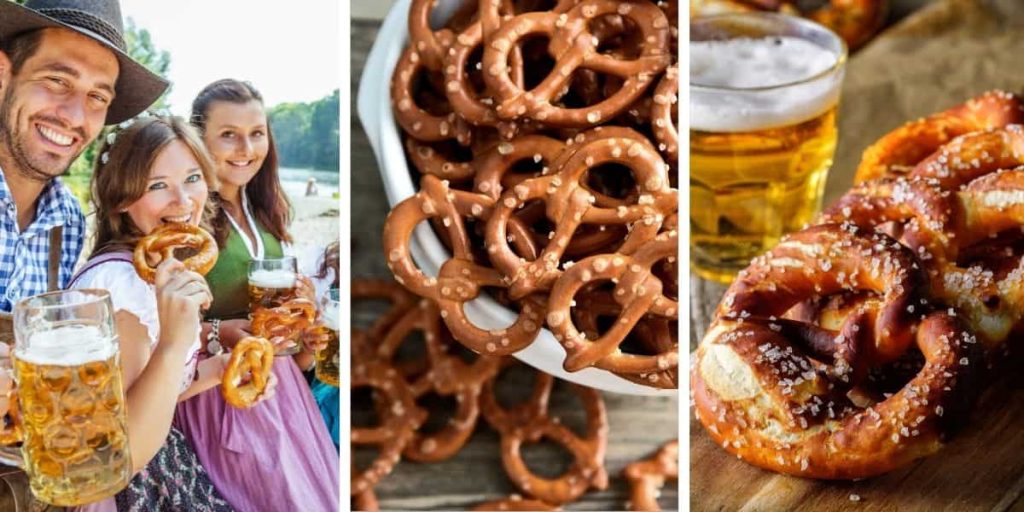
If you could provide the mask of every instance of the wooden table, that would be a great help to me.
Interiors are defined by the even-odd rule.
[[[1018,384],[1007,378],[988,389],[979,400],[969,426],[938,454],[903,469],[874,479],[847,483],[823,483],[773,474],[742,463],[712,442],[698,422],[690,420],[691,509],[696,510],[962,510],[1024,511],[1024,407],[1024,395]],[[1013,0],[942,0],[929,4],[899,23],[851,58],[843,91],[839,126],[840,142],[826,192],[826,203],[840,196],[849,186],[862,149],[901,123],[954,105],[985,90],[997,88],[1020,92],[1024,71],[1017,63],[1024,49],[1024,2]],[[726,287],[691,276],[691,350],[701,338]]]
[[[423,464],[404,461],[376,487],[382,509],[465,509],[487,500],[504,497],[516,491],[504,474],[498,449],[499,438],[492,429],[481,424],[468,445],[455,457],[442,463]],[[610,428],[606,465],[611,481],[607,491],[587,493],[577,502],[564,508],[571,510],[619,510],[624,509],[628,490],[620,471],[630,462],[648,456],[662,444],[678,435],[678,399],[624,396],[605,393],[604,398],[608,412]],[[355,115],[355,96],[366,56],[375,38],[380,23],[368,21],[353,21],[352,26],[352,185],[352,276],[389,277],[381,249],[380,232],[388,207],[374,158],[365,135]],[[572,412],[577,409],[575,399],[566,386],[557,386],[553,398],[553,410],[565,413],[571,422],[580,420],[581,416]],[[559,455],[542,444],[536,452],[527,451],[527,463],[536,469],[561,465]],[[678,509],[678,492],[674,482],[663,490],[660,502],[666,511]]]

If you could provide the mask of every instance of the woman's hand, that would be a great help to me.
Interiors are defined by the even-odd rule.
[[[312,280],[307,276],[299,274],[297,275],[296,288],[296,294],[297,298],[304,298],[315,304],[317,303],[316,290]]]
[[[234,319],[230,320],[225,320],[220,323],[219,338],[221,345],[228,350],[232,349],[242,338],[252,335],[251,328],[251,322],[247,319]]]
[[[195,342],[200,322],[200,309],[209,305],[212,301],[212,295],[204,278],[197,273],[186,270],[183,264],[172,258],[165,260],[157,267],[155,281],[157,306],[161,329],[161,343],[166,343],[177,348],[187,348]]]

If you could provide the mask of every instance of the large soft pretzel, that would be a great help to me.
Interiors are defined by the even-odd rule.
[[[231,351],[230,359],[224,371],[221,385],[222,395],[227,403],[238,408],[250,408],[264,392],[272,372],[274,356],[274,349],[272,344],[264,338],[252,336],[248,336],[240,340]],[[242,380],[247,373],[252,376],[248,383],[242,385]]]
[[[148,235],[139,240],[134,250],[133,263],[137,272],[142,279],[150,283],[155,281],[156,268],[163,260],[174,257],[174,251],[178,249],[194,249],[196,254],[182,261],[187,269],[205,275],[216,263],[218,255],[217,244],[211,234],[198,226],[182,223],[173,223],[160,225]]]
[[[309,299],[297,298],[288,301],[277,307],[269,308],[260,308],[253,312],[251,325],[254,334],[268,338],[280,336],[287,338],[296,339],[298,334],[313,325],[316,319],[316,307]]]

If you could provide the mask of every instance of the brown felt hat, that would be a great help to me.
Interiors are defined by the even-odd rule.
[[[26,0],[24,7],[9,0],[0,0],[0,41],[34,30],[57,27],[73,30],[98,42],[111,50],[119,61],[120,72],[115,89],[116,96],[107,113],[106,124],[116,124],[133,117],[152,105],[167,88],[169,83],[128,56],[125,42],[122,17],[118,0]]]

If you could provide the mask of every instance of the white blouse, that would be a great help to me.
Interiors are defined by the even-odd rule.
[[[99,264],[84,271],[73,284],[73,288],[95,288],[109,290],[114,311],[125,311],[137,317],[147,330],[151,352],[159,341],[160,328],[155,291],[155,286],[148,283],[139,277],[133,265],[127,261],[111,260]],[[201,347],[199,330],[197,331],[195,341],[186,354],[186,364],[182,378],[180,389],[181,393],[190,386],[194,379],[198,354]]]

